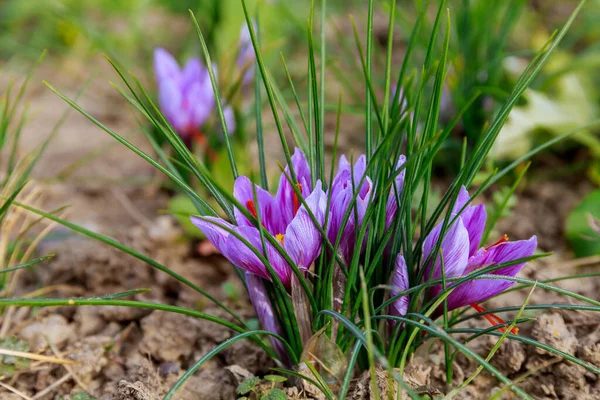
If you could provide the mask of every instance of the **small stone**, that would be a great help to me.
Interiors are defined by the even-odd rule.
[[[158,370],[160,376],[161,375],[165,379],[168,375],[173,374],[177,375],[179,373],[180,369],[178,364],[174,362],[165,362],[161,363]]]

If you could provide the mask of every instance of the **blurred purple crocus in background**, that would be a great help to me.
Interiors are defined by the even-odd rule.
[[[486,221],[486,212],[483,204],[473,206],[468,205],[448,230],[442,241],[440,250],[432,270],[431,261],[423,267],[427,269],[425,275],[425,280],[436,280],[442,278],[442,266],[441,259],[443,255],[445,277],[462,277],[480,269],[529,257],[533,254],[537,246],[537,239],[534,235],[530,239],[510,242],[506,235],[500,240],[488,247],[479,247]],[[499,294],[514,285],[514,281],[499,279],[475,279],[458,285],[447,298],[448,311],[469,305],[480,312],[484,309],[477,304]],[[442,227],[442,222],[430,232],[423,244],[423,260],[427,259],[433,252],[438,241]],[[526,263],[519,263],[490,272],[488,274],[515,277]],[[463,187],[455,204],[451,218],[457,215],[470,199],[467,190]],[[396,276],[407,276],[406,263],[396,262],[395,270],[392,274],[392,282]],[[391,312],[401,311],[406,312],[404,306],[408,301],[408,297],[401,297],[391,308]],[[429,291],[428,295],[431,299],[443,291],[442,285],[435,285]],[[503,322],[500,318],[494,315],[487,315],[486,318],[495,325]],[[397,285],[391,284],[402,289],[403,285]],[[454,285],[449,281],[448,286]]]
[[[280,182],[280,186],[275,197],[243,176],[237,178],[234,185],[234,197],[256,218],[258,209],[263,226],[280,244],[301,271],[307,271],[320,253],[322,241],[321,233],[314,223],[308,212],[287,180],[284,173]],[[227,231],[227,228],[245,239],[260,253],[266,258],[286,288],[291,288],[292,269],[273,245],[265,239],[267,254],[263,252],[259,229],[238,209],[234,209],[236,226],[218,217],[192,217],[192,222],[203,231],[207,238],[227,259],[240,268],[271,281],[271,276],[267,268],[251,249],[234,235]],[[311,186],[310,171],[305,155],[297,148],[291,162],[298,181],[297,186],[307,205],[321,226],[324,224],[327,198],[318,180],[313,190]],[[288,166],[285,173],[289,173]]]
[[[247,24],[243,24],[240,33],[238,45],[239,51],[238,49],[237,65],[239,69],[243,74],[241,81],[242,86],[246,86],[251,82],[255,72],[255,54],[249,30]],[[256,24],[253,23],[253,28],[256,33]]]
[[[156,48],[154,54],[154,67],[158,88],[160,109],[169,123],[189,147],[193,141],[201,144],[205,142],[205,136],[201,129],[215,110],[215,98],[208,70],[198,58],[191,58],[181,69],[172,55],[162,48]],[[235,120],[232,108],[226,105],[223,110],[228,130],[231,134],[235,129]],[[213,65],[213,70],[217,73],[217,68]]]

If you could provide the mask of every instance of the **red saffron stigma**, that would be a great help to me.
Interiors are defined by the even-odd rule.
[[[196,129],[194,129],[191,134],[192,138],[197,144],[202,146],[203,145],[206,143],[206,137],[200,130]]]
[[[255,203],[251,200],[249,200],[246,202],[246,206],[249,211],[253,216],[255,218],[257,218],[257,215],[256,210],[254,204]]]
[[[484,314],[483,316],[492,326],[506,324],[504,320],[495,314],[491,313],[492,314]],[[478,312],[485,312],[485,309],[481,306],[475,303],[469,305]],[[510,332],[515,335],[518,334],[519,329],[515,326]],[[505,332],[506,328],[500,327],[497,329],[501,332]]]
[[[504,234],[502,238],[498,240],[498,241],[487,247],[486,246],[486,250],[488,250],[493,247],[505,242],[509,241],[508,235],[506,234]]]
[[[294,216],[295,216],[299,208],[299,200],[296,192],[294,190],[293,197],[293,204]],[[296,185],[299,191],[302,192],[302,185],[301,183],[297,183]]]

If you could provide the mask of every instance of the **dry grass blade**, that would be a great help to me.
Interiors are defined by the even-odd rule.
[[[5,355],[23,358],[26,358],[32,360],[47,362],[64,365],[65,364],[75,364],[75,361],[66,360],[54,357],[46,356],[38,354],[27,352],[17,351],[5,349],[0,349],[0,355]]]
[[[32,400],[34,399],[21,392],[15,388],[11,386],[0,381],[0,386],[19,396],[20,396],[24,399],[28,400]]]

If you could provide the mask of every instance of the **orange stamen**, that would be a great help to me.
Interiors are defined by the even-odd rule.
[[[504,234],[503,237],[493,244],[487,247],[486,250],[488,250],[493,247],[505,242],[509,241],[509,239],[507,234]]]
[[[293,204],[294,216],[295,216],[299,208],[299,199],[296,192],[294,190],[293,197]],[[301,183],[297,183],[296,185],[299,191],[302,192],[302,185]]]
[[[284,234],[283,234],[280,233],[275,236],[276,240],[277,240],[283,245],[284,245],[284,241],[285,239]]]
[[[246,206],[249,211],[253,216],[255,218],[257,218],[257,215],[256,210],[254,204],[255,203],[251,200],[249,200],[246,202]]]
[[[492,326],[501,325],[506,323],[503,319],[496,315],[492,313],[490,314],[486,314],[482,315]],[[475,303],[469,305],[478,312],[485,312],[485,309],[481,306]],[[512,334],[518,334],[519,329],[516,327],[510,330]],[[505,332],[506,328],[504,327],[500,327],[497,329],[501,332]]]

